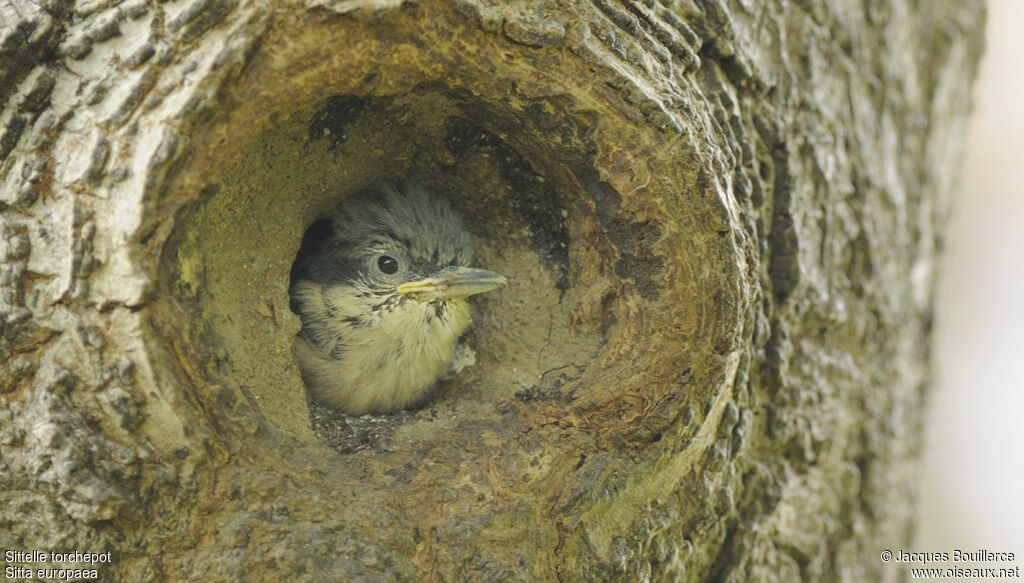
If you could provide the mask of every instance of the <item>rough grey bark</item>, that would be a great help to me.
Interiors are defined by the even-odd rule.
[[[113,561],[97,566],[100,580],[608,580],[831,581],[900,580],[906,572],[878,560],[878,551],[909,541],[929,368],[929,340],[935,265],[981,43],[982,2],[752,2],[724,0],[539,2],[352,0],[0,1],[0,494],[0,548],[20,550],[112,552]],[[451,199],[471,223],[482,264],[507,274],[510,286],[475,305],[477,323],[468,338],[477,362],[444,385],[437,402],[424,410],[390,417],[312,422],[289,346],[299,324],[288,309],[287,274],[305,226],[338,196],[378,179],[416,178]]]

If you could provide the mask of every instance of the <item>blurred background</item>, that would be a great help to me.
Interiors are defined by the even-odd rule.
[[[947,231],[947,252],[940,286],[935,358],[939,383],[931,395],[924,484],[919,507],[921,514],[914,551],[949,552],[955,548],[972,551],[1015,552],[1015,565],[1024,568],[1024,308],[1024,130],[1024,2],[1017,0],[989,0],[986,51],[974,91],[974,109],[966,138],[966,154],[951,224]]]

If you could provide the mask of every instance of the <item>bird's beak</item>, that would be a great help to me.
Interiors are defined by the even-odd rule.
[[[403,295],[410,295],[422,301],[441,298],[464,297],[489,291],[506,284],[507,280],[504,276],[492,271],[481,269],[461,267],[452,271],[436,275],[422,280],[401,284],[398,288],[398,292]]]

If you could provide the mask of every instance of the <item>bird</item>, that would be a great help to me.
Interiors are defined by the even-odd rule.
[[[448,201],[415,183],[397,185],[385,184],[344,197],[326,216],[316,220],[305,232],[290,275],[290,307],[303,324],[293,343],[293,352],[309,396],[320,405],[347,415],[384,414],[421,407],[429,401],[438,378],[449,369],[459,339],[472,322],[467,297],[505,286],[507,279],[494,271],[468,267],[473,258],[473,242],[460,217]]]

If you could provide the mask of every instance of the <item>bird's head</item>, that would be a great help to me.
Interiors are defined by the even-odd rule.
[[[492,271],[468,267],[473,255],[471,239],[460,218],[445,199],[434,196],[417,186],[407,186],[401,189],[386,186],[348,199],[330,216],[313,224],[307,232],[292,271],[292,283],[303,279],[327,286],[346,286],[367,298],[367,303],[393,305],[409,299],[421,302],[445,302],[488,291],[505,284],[506,278]]]

